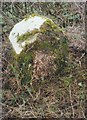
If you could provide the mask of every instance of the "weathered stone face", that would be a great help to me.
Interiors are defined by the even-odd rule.
[[[16,60],[18,64],[19,71],[21,70],[20,74],[21,82],[22,80],[25,84],[25,81],[29,81],[27,82],[33,81],[37,79],[41,80],[42,79],[49,79],[49,77],[58,75],[64,68],[66,64],[67,52],[67,41],[61,29],[51,20],[47,18],[36,15],[35,16],[31,16],[28,18],[26,18],[17,24],[15,25],[10,34],[9,37],[10,40],[16,53]]]
[[[34,17],[30,16],[31,17],[27,19],[27,18],[24,19],[20,22],[16,24],[10,33],[9,38],[12,44],[14,49],[17,54],[20,54],[21,50],[22,51],[26,44],[26,42],[31,43],[35,41],[36,39],[36,34],[33,34],[33,36],[31,35],[30,37],[31,38],[26,41],[25,37],[26,38],[31,34],[32,34],[32,32],[35,32],[35,30],[38,31],[40,27],[46,20],[46,18],[44,18],[37,16],[32,16]],[[22,36],[26,34],[26,37]],[[19,38],[21,39],[19,40],[18,41]],[[19,37],[21,36],[21,38]]]

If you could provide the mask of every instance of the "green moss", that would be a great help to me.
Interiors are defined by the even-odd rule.
[[[34,17],[35,16],[39,16],[43,18],[44,19],[48,19],[46,18],[45,17],[40,15],[36,13],[31,14],[33,15],[28,14],[24,16],[24,20],[26,21],[30,18]]]
[[[31,15],[27,14],[28,15],[24,16],[24,20],[26,21],[30,18],[35,17],[33,16],[38,16],[38,14],[35,14],[35,13]]]
[[[55,72],[55,76],[61,73],[63,73],[65,66],[66,68],[67,62],[66,64],[68,52],[66,51],[68,51],[67,40],[62,31],[61,28],[57,27],[57,25],[55,25],[49,18],[48,20],[44,22],[44,23],[40,28],[39,30],[36,29],[30,32],[28,32],[25,34],[18,37],[18,42],[23,41],[27,41],[32,37],[30,36],[34,36],[35,34],[39,33],[36,39],[33,43],[29,44],[26,45],[22,52],[18,55],[17,56],[16,58],[18,63],[19,70],[21,82],[22,84],[26,84],[30,82],[32,77],[33,67],[33,62],[35,58],[35,55],[36,51],[42,51],[46,53],[46,54],[51,53],[54,57],[54,63],[55,63],[57,67]],[[50,78],[45,78],[48,79]]]
[[[48,18],[45,22],[45,24],[50,25],[51,27],[52,21],[49,19]]]
[[[31,79],[32,71],[33,62],[34,56],[34,52],[30,51],[28,52],[27,53],[25,49],[18,57],[17,59],[18,63],[19,70],[20,76],[19,80],[20,78],[21,80],[21,84],[25,84],[30,83]]]
[[[32,30],[34,31],[28,32],[22,35],[17,37],[17,42],[22,41],[20,42],[25,41],[29,40],[30,37],[35,35],[35,34],[39,32],[39,30],[37,29]]]
[[[53,30],[57,29],[57,25],[56,25],[49,19],[48,18],[40,28],[40,30],[36,29],[32,30],[34,31],[28,32],[26,33],[21,35],[20,37],[18,34],[17,41],[17,42],[21,41],[20,42],[29,40],[30,37],[35,35],[37,33],[46,33],[48,31],[46,30],[50,30],[46,28],[49,28],[49,26],[51,30]],[[35,16],[35,15],[34,14],[34,16]]]
[[[56,29],[57,27],[57,26],[52,20],[48,19],[45,21],[45,24],[49,25],[49,27],[50,25],[52,29]]]
[[[53,21],[52,21],[49,19],[48,18],[40,28],[40,30],[42,33],[47,32],[48,29],[53,30],[57,29],[57,25],[54,24]]]

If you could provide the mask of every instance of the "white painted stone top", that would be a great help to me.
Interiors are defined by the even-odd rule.
[[[43,23],[47,20],[45,17],[37,16],[38,15],[34,16],[30,16],[29,18],[25,19],[24,19],[20,22],[15,25],[14,26],[10,33],[9,38],[10,42],[11,42],[14,49],[17,54],[20,54],[23,49],[25,45],[25,41],[23,39],[23,43],[22,41],[21,46],[19,42],[17,42],[17,37],[22,35],[28,32],[32,32],[32,30],[37,29],[39,29]],[[33,38],[28,42],[30,43],[34,42],[36,37],[34,34]]]

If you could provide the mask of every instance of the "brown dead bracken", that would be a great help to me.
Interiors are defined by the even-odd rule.
[[[54,56],[52,54],[43,52],[44,51],[36,51],[35,55],[36,54],[34,61],[33,70],[32,81],[36,82],[34,81],[42,78],[48,77],[53,74],[56,69],[56,65],[54,63]]]

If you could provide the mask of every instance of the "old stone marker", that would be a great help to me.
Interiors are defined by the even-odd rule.
[[[45,79],[48,80],[52,77],[54,77],[58,75],[63,70],[66,65],[67,55],[67,40],[63,33],[61,28],[56,25],[51,19],[42,16],[36,15],[32,15],[28,17],[27,17],[20,22],[15,25],[11,31],[9,37],[9,39],[12,44],[13,48],[15,51],[15,58],[18,65],[18,71],[20,72],[19,76],[23,84],[24,83],[30,83],[35,82],[38,80],[42,81],[43,80]]]

